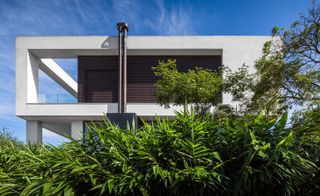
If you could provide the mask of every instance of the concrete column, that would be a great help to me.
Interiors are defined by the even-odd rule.
[[[81,140],[83,137],[83,121],[71,121],[71,137],[76,140]]]
[[[27,133],[26,135],[27,143],[32,143],[30,144],[38,143],[42,143],[42,122],[38,121],[35,121],[27,120]]]
[[[28,52],[27,55],[27,103],[37,103],[38,101],[38,79],[39,65],[39,61],[32,53]]]

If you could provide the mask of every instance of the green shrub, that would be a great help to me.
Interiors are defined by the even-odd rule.
[[[3,127],[2,131],[1,129],[0,132],[0,149],[1,147],[3,148],[7,146],[11,146],[13,142],[16,145],[22,145],[22,143],[18,141],[18,139],[14,137],[11,133],[12,132],[7,131],[6,128]]]
[[[140,130],[121,130],[106,121],[90,126],[83,142],[72,141],[59,147],[49,146],[23,146],[18,147],[14,144],[0,148],[0,195],[145,195],[284,195],[304,193],[306,187],[312,192],[304,183],[307,179],[314,178],[318,168],[302,153],[304,149],[303,140],[297,138],[295,132],[285,127],[287,118],[286,113],[278,120],[274,119],[270,120],[261,115],[252,121],[239,119],[235,120],[227,120],[223,125],[212,120],[210,116],[204,117],[198,117],[192,110],[176,114],[176,120],[158,120],[152,124],[145,123]]]

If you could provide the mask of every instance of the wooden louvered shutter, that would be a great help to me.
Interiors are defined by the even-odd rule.
[[[115,103],[119,100],[117,100],[118,94],[118,82],[117,80],[118,74],[117,70],[97,69],[91,69],[93,70],[88,70],[86,71],[85,82],[86,88],[85,86],[86,92],[85,91],[86,97],[86,102],[94,102],[98,103],[102,102]]]

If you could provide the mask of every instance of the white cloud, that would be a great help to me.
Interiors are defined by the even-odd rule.
[[[77,9],[79,13],[83,19],[87,19],[87,17],[85,13],[84,13],[82,8],[78,0],[74,0],[75,3],[77,7]]]
[[[192,12],[189,5],[185,2],[184,4],[180,3],[174,7],[166,8],[164,2],[161,0],[157,0],[156,3],[159,11],[158,12],[158,17],[156,17],[157,21],[156,19],[155,25],[152,25],[152,28],[160,34],[167,35],[186,35],[193,34],[194,29],[193,28],[192,21],[193,15],[192,17]]]
[[[128,0],[121,1],[117,0],[113,0],[113,7],[115,11],[115,17],[117,21],[123,20],[129,23],[129,28],[133,29],[135,33],[136,32],[144,32],[142,31],[150,32],[161,35],[186,35],[194,33],[193,25],[193,14],[192,10],[190,6],[187,2],[179,2],[170,6],[165,3],[165,1],[161,0],[146,1]]]
[[[0,80],[1,78],[0,87],[0,93],[9,93],[14,94],[15,92],[15,81],[14,72],[10,70],[8,70],[3,67],[2,66],[3,70],[0,73]]]
[[[3,119],[9,116],[10,118],[10,116],[14,116],[15,114],[15,104],[10,102],[8,104],[8,102],[5,104],[1,104],[0,107],[0,115],[2,119],[3,117]]]

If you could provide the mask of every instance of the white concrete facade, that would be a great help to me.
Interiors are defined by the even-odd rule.
[[[27,135],[26,133],[27,142],[32,143],[41,143],[42,141],[42,131],[43,127],[41,121],[29,120],[27,122]]]
[[[44,127],[61,135],[69,135],[76,139],[81,138],[81,134],[83,130],[83,121],[93,120],[97,120],[101,119],[104,113],[112,113],[117,112],[117,103],[98,103],[50,104],[38,103],[38,73],[39,69],[43,71],[74,96],[77,97],[77,83],[54,62],[51,58],[76,58],[81,55],[117,55],[118,49],[118,37],[113,36],[22,36],[16,38],[16,115],[27,120],[27,140],[33,143],[37,142],[41,142],[42,133],[40,127]],[[222,64],[234,70],[244,63],[249,66],[251,71],[254,71],[253,67],[254,63],[262,54],[263,45],[266,41],[271,40],[271,36],[128,36],[128,55],[222,55]],[[169,108],[165,108],[154,103],[150,104],[140,103],[142,104],[127,104],[127,112],[135,112],[139,116],[148,118],[156,115],[161,116],[173,116],[175,110],[180,110],[182,107],[174,106]],[[230,103],[232,98],[228,95],[223,95],[223,103]]]

